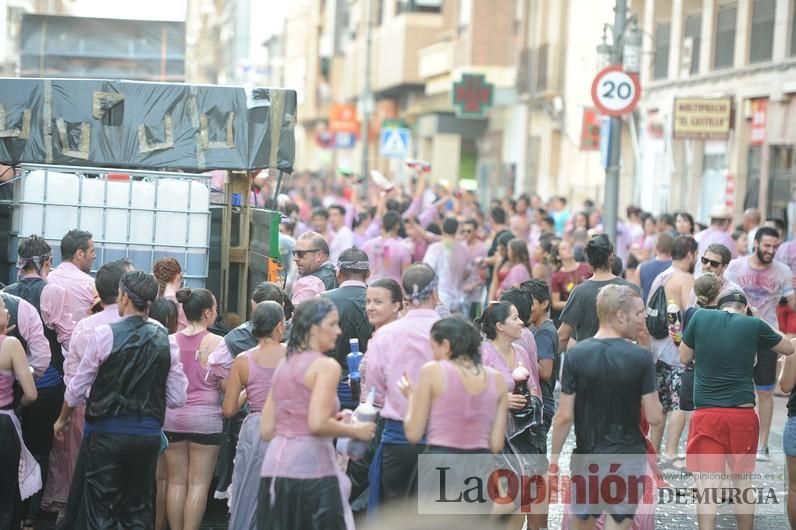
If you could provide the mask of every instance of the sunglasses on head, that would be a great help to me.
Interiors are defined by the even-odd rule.
[[[320,251],[320,249],[310,249],[306,250],[294,250],[293,253],[294,256],[299,258],[303,258],[307,253],[311,253]]]
[[[717,268],[723,265],[723,263],[718,261],[712,260],[705,257],[701,257],[701,263],[704,265],[709,265],[715,268]]]

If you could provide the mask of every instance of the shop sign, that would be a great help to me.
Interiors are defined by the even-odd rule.
[[[676,98],[674,104],[674,138],[725,138],[729,135],[731,123],[732,98]]]

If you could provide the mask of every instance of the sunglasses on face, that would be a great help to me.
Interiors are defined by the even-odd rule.
[[[705,257],[701,257],[701,263],[704,265],[709,265],[712,267],[717,268],[723,265],[721,262],[709,259]]]
[[[300,258],[300,259],[304,257],[307,253],[312,253],[320,251],[320,249],[309,249],[307,250],[294,250],[293,253],[294,256]]]

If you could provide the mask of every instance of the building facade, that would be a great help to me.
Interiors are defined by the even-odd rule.
[[[642,72],[643,98],[639,109],[641,162],[638,175],[641,182],[641,205],[652,210],[687,209],[704,221],[712,205],[725,202],[739,213],[746,207],[758,207],[765,215],[786,218],[796,190],[796,164],[793,157],[796,140],[796,9],[794,0],[646,0],[640,4],[644,31],[656,39],[645,39],[646,63]],[[697,102],[729,100],[731,107],[726,134],[710,131],[710,106],[702,115],[703,129],[689,134],[678,133],[684,108],[675,101],[684,98],[693,98]]]

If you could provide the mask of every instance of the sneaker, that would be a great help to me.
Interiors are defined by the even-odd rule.
[[[762,461],[766,461],[770,460],[770,455],[769,450],[767,446],[766,446],[759,448],[757,452],[757,460]]]

